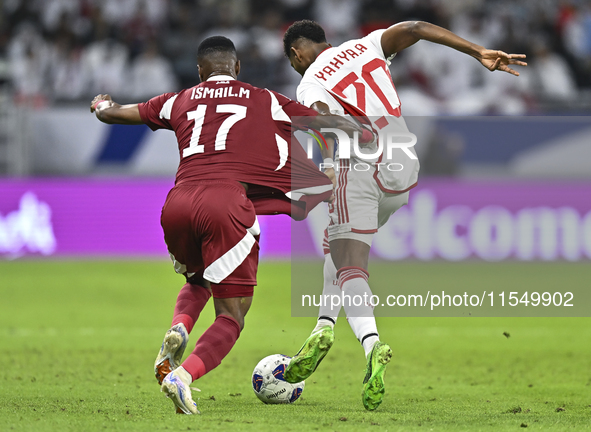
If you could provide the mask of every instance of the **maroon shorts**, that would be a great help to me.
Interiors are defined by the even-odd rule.
[[[213,295],[219,298],[252,296],[258,264],[259,240],[260,230],[253,205],[240,183],[229,181],[201,181],[182,183],[176,186],[169,192],[162,211],[161,222],[166,243],[177,273],[183,274],[188,278],[195,275],[211,282]]]

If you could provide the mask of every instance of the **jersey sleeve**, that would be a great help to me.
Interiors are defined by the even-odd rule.
[[[143,122],[153,130],[162,129],[172,129],[170,122],[172,107],[177,96],[177,93],[165,93],[148,100],[147,102],[138,104],[140,116]]]
[[[381,29],[373,32],[366,36],[363,40],[366,40],[373,50],[382,57],[385,58],[388,63],[396,56],[396,53],[393,54],[387,58],[386,58],[382,48],[381,39],[386,29]]]

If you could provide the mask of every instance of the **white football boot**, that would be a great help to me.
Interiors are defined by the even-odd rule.
[[[189,386],[191,378],[187,371],[186,371],[181,367],[174,370],[165,377],[160,390],[165,393],[166,397],[171,399],[176,407],[176,412],[180,414],[188,414],[186,415],[201,414],[192,398],[191,389]]]
[[[179,323],[168,330],[164,338],[162,345],[155,362],[154,367],[155,376],[159,384],[162,384],[165,377],[173,370],[180,366],[183,355],[189,339],[189,335],[183,323]]]

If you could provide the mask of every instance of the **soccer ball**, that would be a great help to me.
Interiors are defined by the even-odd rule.
[[[284,374],[291,358],[281,354],[275,354],[264,358],[257,364],[253,371],[252,380],[253,389],[257,397],[263,402],[267,404],[287,404],[295,402],[301,395],[303,391],[305,382],[304,381],[293,384],[289,383],[284,380]]]

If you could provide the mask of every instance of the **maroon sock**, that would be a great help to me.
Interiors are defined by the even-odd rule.
[[[214,322],[203,334],[199,339],[194,350],[182,364],[182,367],[190,373],[194,381],[219,365],[224,357],[228,354],[238,338],[240,334],[240,324],[233,318],[226,315],[218,315]]]
[[[207,289],[199,285],[186,283],[181,290],[177,298],[173,317],[172,326],[180,323],[184,324],[188,332],[190,333],[202,310],[211,296],[211,292]]]

